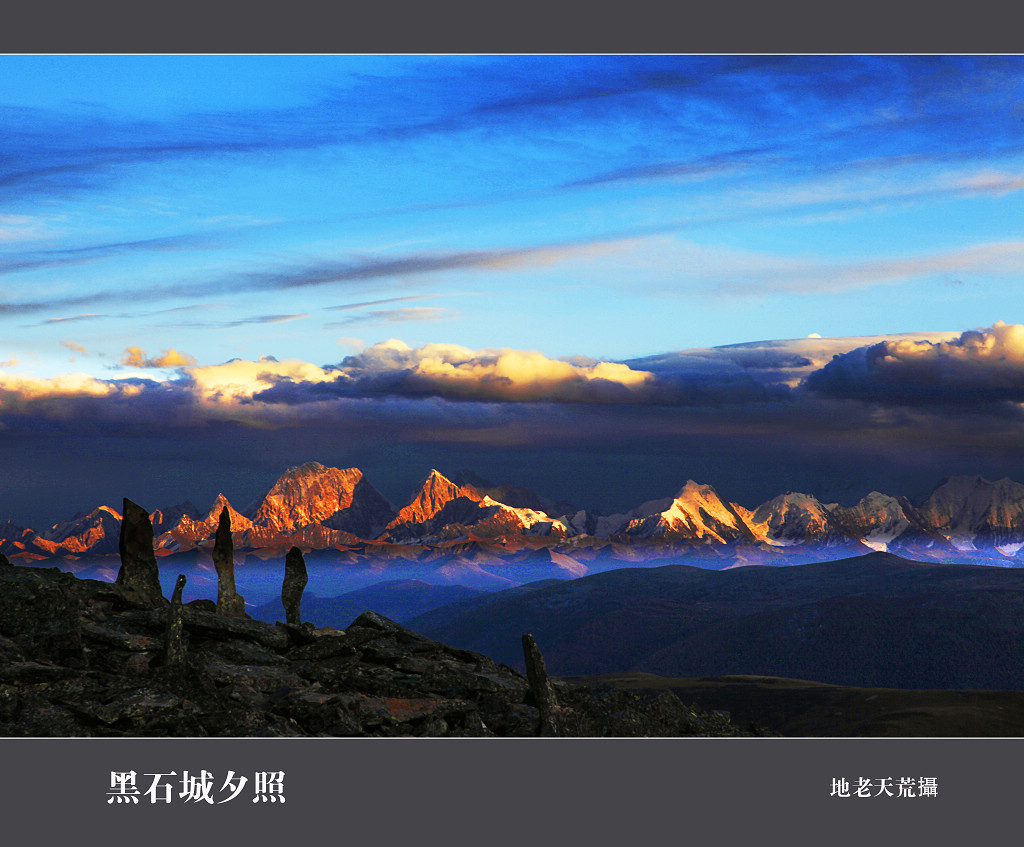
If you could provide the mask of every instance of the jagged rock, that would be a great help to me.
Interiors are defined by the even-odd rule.
[[[216,613],[216,602],[206,598],[200,598],[190,601],[186,605],[195,609],[211,613]]]
[[[183,614],[186,631],[191,635],[195,634],[206,639],[252,641],[274,649],[286,649],[289,644],[288,634],[279,628],[245,618],[230,618],[217,614],[213,614],[191,606],[183,606]]]
[[[0,633],[13,641],[24,656],[35,660],[50,661],[76,668],[86,667],[87,662],[83,646],[81,612],[78,597],[66,587],[68,583],[63,574],[49,580],[42,571],[18,567],[0,570]]]
[[[543,737],[551,737],[561,735],[560,718],[560,711],[557,698],[549,680],[543,658],[532,635],[528,633],[522,636],[524,655],[530,690],[539,712],[538,734]]]
[[[0,683],[24,683],[29,684],[67,679],[76,676],[76,670],[47,663],[31,662],[10,662],[0,665]]]
[[[154,536],[149,514],[140,506],[125,497],[120,531],[119,550],[122,563],[115,582],[141,604],[157,607],[166,603],[159,580],[159,570],[154,550]]]
[[[170,620],[180,614],[181,635],[190,648],[181,661],[157,661],[167,639],[168,612],[131,605],[121,587],[45,569],[18,566],[0,571],[0,736],[174,736],[535,736],[543,700],[523,675],[483,655],[436,642],[374,612],[367,612],[342,631],[224,617],[193,603],[181,604],[182,580],[172,595]],[[557,689],[561,735],[609,735],[741,734],[722,717],[703,718],[670,695],[652,701],[627,692],[590,692],[544,676],[553,700]]]
[[[133,634],[128,632],[108,628],[90,621],[82,621],[81,626],[83,636],[89,641],[98,642],[100,647],[113,647],[123,651],[132,652],[150,652],[159,648],[158,640],[150,636]]]
[[[0,567],[11,567],[12,564],[6,556],[2,553],[0,553]]]
[[[178,576],[169,608],[167,613],[168,617],[164,659],[165,664],[170,665],[182,664],[185,660],[186,650],[184,639],[184,625],[182,607],[182,593],[187,580],[184,574]]]
[[[230,518],[229,509],[226,507],[221,510],[213,551],[213,560],[218,577],[218,591],[217,614],[225,617],[238,618],[247,618],[243,598],[236,591]]]
[[[288,635],[291,646],[301,646],[312,644],[316,638],[316,628],[312,623],[296,624],[276,622],[275,625],[283,629]]]
[[[398,623],[376,612],[369,610],[360,615],[351,625],[351,627],[361,627],[378,629],[385,632],[400,633],[412,636],[418,638],[425,638],[415,633]]]
[[[299,625],[301,621],[300,609],[302,593],[308,581],[308,576],[302,552],[298,547],[292,547],[287,554],[285,561],[285,573],[282,588],[282,601],[286,614],[286,622],[290,624]]]

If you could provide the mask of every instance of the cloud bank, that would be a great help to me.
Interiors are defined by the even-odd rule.
[[[990,328],[966,331],[957,338],[947,342],[912,341],[908,340],[884,341],[839,355],[821,369],[806,378],[806,388],[823,395],[897,405],[943,404],[965,407],[1009,403],[1024,403],[1024,325],[1007,325],[1000,320]]]
[[[107,379],[71,374],[49,379],[0,372],[0,424],[26,431],[43,431],[49,422],[73,423],[77,431],[164,433],[185,428],[200,434],[207,425],[235,425],[269,431],[304,427],[308,437],[488,445],[494,448],[575,444],[580,449],[629,444],[666,450],[679,438],[733,439],[769,450],[800,443],[802,449],[899,450],[1020,450],[1024,445],[1020,404],[1024,403],[1024,326],[1000,323],[988,328],[957,333],[926,333],[866,339],[806,338],[685,351],[626,362],[598,361],[581,356],[559,360],[531,350],[469,348],[444,343],[412,347],[398,339],[376,344],[335,364],[319,365],[296,359],[236,359],[216,365],[196,365],[174,348],[152,358],[139,348],[128,348],[124,362],[135,367],[176,368],[173,377]]]
[[[529,484],[547,479],[552,493],[606,489],[603,502],[627,509],[634,492],[648,498],[655,480],[670,494],[686,476],[724,486],[724,496],[751,503],[787,487],[849,502],[892,479],[926,487],[952,472],[1024,477],[1024,325],[1000,324],[959,333],[918,333],[876,338],[799,338],[683,351],[626,362],[601,362],[582,356],[559,360],[531,350],[469,348],[447,344],[409,345],[397,339],[375,345],[330,366],[273,357],[177,367],[173,374],[103,380],[80,373],[43,378],[0,370],[0,449],[11,468],[41,454],[52,455],[54,468],[92,463],[130,480],[141,463],[178,475],[188,466],[166,458],[177,451],[227,474],[249,465],[268,468],[267,475],[309,459],[360,466],[376,480],[380,472],[398,480],[407,465],[421,476],[424,466],[475,467]],[[170,350],[155,358],[136,348],[142,362],[167,360]]]
[[[944,405],[946,416],[1005,414],[1005,404],[1024,404],[1024,326],[998,322],[991,327],[957,333],[922,333],[862,339],[805,338],[684,351],[623,362],[598,361],[582,356],[554,359],[538,351],[501,348],[475,350],[452,344],[433,343],[414,348],[397,338],[374,345],[335,364],[319,365],[296,359],[279,360],[270,356],[199,366],[193,357],[170,347],[154,357],[135,345],[125,350],[120,364],[133,368],[176,369],[176,376],[156,379],[99,379],[76,373],[48,379],[0,372],[1,416],[14,414],[43,398],[117,399],[119,414],[127,397],[141,406],[173,397],[177,405],[192,409],[189,420],[226,419],[262,426],[285,426],[311,419],[345,421],[355,407],[393,410],[396,426],[419,404],[432,404],[464,423],[483,408],[520,406],[538,418],[560,406],[622,407],[641,417],[641,407],[681,425],[697,426],[699,421],[723,419],[731,427],[771,428],[784,425],[823,425],[831,403],[842,402],[855,427],[865,425],[869,409],[891,408],[890,422],[926,405]],[[81,346],[68,341],[68,348],[82,353]]]

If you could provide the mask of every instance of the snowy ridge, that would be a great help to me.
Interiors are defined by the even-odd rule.
[[[945,478],[918,506],[903,498],[873,491],[851,506],[821,502],[810,493],[786,492],[752,509],[722,499],[712,486],[688,480],[673,497],[649,500],[625,514],[605,515],[585,509],[557,516],[535,506],[546,501],[524,488],[490,485],[485,493],[474,484],[457,484],[433,469],[398,512],[356,468],[336,469],[313,462],[287,469],[246,517],[221,493],[204,514],[189,502],[151,513],[160,554],[210,547],[223,509],[228,509],[236,548],[272,556],[294,544],[308,550],[333,549],[355,557],[411,546],[483,545],[481,555],[492,558],[543,549],[567,562],[612,552],[623,561],[641,561],[691,551],[721,562],[721,567],[749,564],[778,564],[874,550],[900,553],[910,557],[945,560],[960,555],[972,561],[1024,563],[1024,486],[1006,478],[993,482],[977,476]],[[112,508],[102,506],[49,527],[42,533],[10,523],[0,524],[0,551],[18,561],[117,555],[121,515]],[[519,504],[502,503],[501,492]]]

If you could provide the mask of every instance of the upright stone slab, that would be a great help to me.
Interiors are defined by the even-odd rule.
[[[528,633],[522,636],[525,662],[530,690],[540,713],[538,734],[543,737],[551,737],[560,735],[560,715],[556,696],[549,679],[543,658],[532,635]]]
[[[168,611],[168,617],[165,641],[165,665],[179,665],[184,663],[186,651],[184,640],[182,602],[182,593],[187,580],[185,574],[180,574],[177,579]]]
[[[287,554],[285,561],[285,571],[282,589],[282,602],[286,615],[286,623],[298,625],[302,623],[300,611],[301,597],[308,580],[308,576],[302,552],[298,547],[292,547]]]
[[[11,567],[12,564],[6,556],[2,553],[0,553],[0,567]]]
[[[154,550],[154,535],[151,520],[145,509],[125,497],[123,504],[123,514],[120,531],[119,548],[122,563],[115,581],[140,603],[161,607],[165,602],[159,580],[159,569]]]
[[[233,543],[231,534],[229,510],[225,506],[220,514],[213,552],[213,560],[218,576],[218,589],[217,614],[226,617],[247,618],[243,597],[236,592],[233,556]]]

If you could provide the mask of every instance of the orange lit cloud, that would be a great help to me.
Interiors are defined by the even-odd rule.
[[[179,352],[173,348],[163,350],[161,356],[149,358],[143,350],[135,345],[125,349],[121,360],[122,364],[130,367],[145,368],[164,368],[185,367],[197,364],[193,356]]]
[[[0,373],[0,394],[5,401],[18,400],[27,401],[50,397],[107,397],[117,394],[132,396],[141,393],[142,389],[139,385],[100,380],[82,373],[66,374],[51,378],[41,378]]]
[[[255,395],[272,387],[282,381],[314,383],[332,380],[334,375],[315,365],[297,360],[278,361],[272,357],[261,357],[257,362],[237,359],[218,365],[187,368],[186,372],[192,381],[194,392],[205,401],[231,401],[249,400]]]
[[[375,345],[342,362],[340,384],[352,380],[367,389],[384,388],[399,394],[432,394],[462,399],[534,401],[600,401],[601,397],[623,399],[653,382],[653,375],[618,363],[568,361],[550,358],[538,352],[507,349],[474,350],[451,344],[429,344],[415,349],[399,340],[393,339]]]

